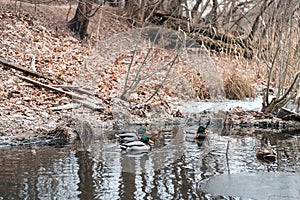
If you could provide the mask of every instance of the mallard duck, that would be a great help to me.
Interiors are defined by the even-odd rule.
[[[149,138],[151,138],[152,142],[156,144],[163,143],[164,138],[161,130],[160,130],[156,127],[152,127],[151,130],[151,132],[143,126],[141,127],[137,130],[138,134],[138,135],[145,136]]]
[[[256,156],[259,161],[264,164],[270,164],[275,162],[276,160],[276,152],[265,144],[261,144],[261,146],[256,152]]]
[[[143,136],[139,141],[135,141],[122,144],[120,145],[121,149],[128,151],[137,151],[141,152],[150,151],[152,148],[150,143],[154,142],[149,138],[145,136]]]
[[[207,129],[210,123],[210,120],[209,120],[206,125],[205,127],[201,125],[199,126],[196,134],[196,138],[197,140],[201,140],[205,139],[207,135],[208,129]]]
[[[118,134],[116,134],[117,139],[118,138],[119,138],[119,142],[121,143],[125,143],[129,142],[138,141],[140,139],[136,133],[132,132],[122,132]]]
[[[146,128],[142,126],[143,127],[140,127],[137,131],[139,135],[141,135],[147,133],[147,132]]]
[[[128,132],[124,131],[117,134],[116,135],[117,138],[119,138],[119,142],[121,143],[125,143],[129,142],[138,141],[140,140],[140,135],[146,134],[147,132],[145,127],[141,127],[137,130],[137,134],[133,132]]]
[[[265,136],[264,135],[261,141],[261,145],[260,147],[256,152],[256,156],[259,161],[264,164],[270,164],[275,162],[276,160],[276,152],[271,148],[267,145],[267,137]]]

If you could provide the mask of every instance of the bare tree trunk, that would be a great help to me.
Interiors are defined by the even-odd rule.
[[[261,12],[257,15],[255,20],[252,26],[250,34],[248,35],[248,39],[251,41],[254,37],[255,33],[258,29],[259,25],[259,20],[260,18],[268,7],[272,2],[272,0],[268,5],[267,2],[269,1],[265,0],[262,5],[260,11]]]
[[[83,39],[87,36],[87,30],[89,22],[89,18],[91,14],[92,8],[92,0],[79,0],[76,12],[74,17],[68,22],[68,26],[75,34],[79,35],[80,38]]]
[[[216,24],[217,18],[217,14],[218,2],[217,0],[213,0],[213,3],[212,8],[208,15],[205,18],[206,24],[209,24],[213,26],[213,28]]]
[[[192,9],[192,15],[193,17],[196,16],[198,11],[199,7],[203,0],[197,0],[195,4]]]
[[[139,12],[138,20],[141,25],[144,21],[145,17],[145,12],[146,8],[147,0],[141,0],[141,4]]]

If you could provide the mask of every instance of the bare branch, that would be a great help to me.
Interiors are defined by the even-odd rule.
[[[170,66],[165,76],[164,77],[164,78],[160,84],[156,89],[154,93],[146,100],[146,103],[150,101],[156,94],[158,91],[164,84],[169,75],[170,72],[174,64],[178,57],[178,53],[171,62]]]

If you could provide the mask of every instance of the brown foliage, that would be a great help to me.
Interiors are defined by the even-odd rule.
[[[230,99],[241,100],[247,98],[254,98],[255,96],[254,90],[249,81],[245,79],[240,75],[236,73],[234,73],[226,79],[224,85],[226,96],[226,98]]]

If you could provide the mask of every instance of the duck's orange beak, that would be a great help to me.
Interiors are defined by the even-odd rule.
[[[208,133],[208,131],[209,130],[205,129],[204,133]]]

